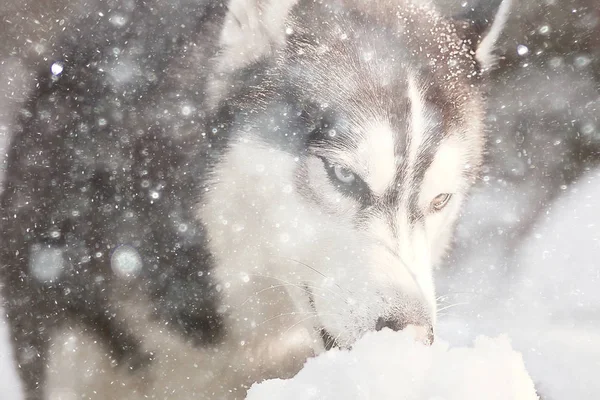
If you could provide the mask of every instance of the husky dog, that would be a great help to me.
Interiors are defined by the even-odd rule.
[[[233,0],[226,4],[183,0],[176,8],[159,1],[102,1],[73,21],[56,40],[52,58],[40,69],[35,92],[20,112],[19,127],[10,144],[1,206],[1,272],[5,307],[13,340],[15,358],[27,400],[147,398],[198,399],[240,399],[256,380],[294,375],[306,359],[333,346],[348,347],[366,332],[386,328],[401,330],[412,324],[417,340],[432,341],[436,309],[432,268],[449,244],[453,225],[466,194],[477,175],[484,147],[481,75],[493,62],[492,49],[506,18],[508,1],[501,3],[493,23],[467,23],[441,16],[432,6],[401,0],[380,2],[353,0]]]

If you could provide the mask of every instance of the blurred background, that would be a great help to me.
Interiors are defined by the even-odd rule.
[[[600,393],[600,262],[600,0],[514,0],[513,11],[498,47],[498,68],[490,74],[488,118],[489,136],[485,167],[457,229],[455,247],[436,272],[440,298],[439,337],[454,344],[470,344],[477,335],[509,335],[515,348],[523,353],[526,364],[544,399],[599,399]],[[56,52],[54,41],[62,30],[94,11],[99,0],[3,0],[0,4],[0,161],[4,156],[4,148],[13,128],[12,124],[28,94],[35,86],[35,69],[50,64]],[[0,351],[0,398],[10,400],[17,398],[14,372],[7,364],[11,354],[2,347]],[[457,16],[476,4],[476,0],[437,0],[443,11]],[[167,12],[181,2],[191,4],[193,0],[164,0],[155,2]],[[0,321],[0,336],[6,341],[4,327]],[[94,34],[92,28],[81,35]]]
[[[499,46],[499,66],[492,74],[488,120],[489,132],[487,160],[483,175],[466,206],[457,232],[454,250],[438,271],[438,293],[442,295],[438,331],[440,336],[452,342],[469,343],[478,334],[495,335],[506,333],[511,337],[514,347],[523,352],[526,364],[544,399],[600,399],[600,381],[596,378],[600,367],[600,168],[600,2],[596,0],[521,0],[517,2]],[[445,0],[445,6],[455,10],[463,5]]]

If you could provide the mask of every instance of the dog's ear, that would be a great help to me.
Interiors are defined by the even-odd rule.
[[[454,17],[463,21],[465,27],[464,32],[465,39],[470,41],[471,45],[475,53],[475,57],[482,71],[488,70],[495,65],[497,58],[494,53],[496,43],[504,29],[510,12],[513,0],[470,0],[464,8],[464,12]]]
[[[222,51],[221,60],[226,61],[230,69],[237,69],[257,60],[285,42],[285,22],[291,9],[298,0],[229,0],[228,8],[219,40],[219,44]]]

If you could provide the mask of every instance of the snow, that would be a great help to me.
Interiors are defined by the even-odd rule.
[[[294,400],[316,399],[323,400],[377,399],[430,400],[481,400],[522,400],[537,399],[533,383],[526,370],[521,355],[513,350],[507,337],[492,338],[484,337],[477,338],[473,347],[451,347],[445,342],[437,339],[431,347],[414,341],[412,332],[394,332],[388,329],[367,334],[353,346],[352,350],[332,350],[308,361],[300,372],[293,378],[287,380],[275,379],[256,384],[248,392],[247,400],[277,399]]]
[[[437,333],[454,344],[467,344],[477,335],[508,335],[514,348],[522,353],[527,367],[541,396],[546,400],[579,399],[597,399],[600,392],[600,381],[596,378],[600,367],[600,273],[598,262],[600,255],[600,211],[598,207],[600,195],[600,170],[594,170],[583,176],[549,207],[526,236],[519,242],[513,256],[506,257],[502,250],[505,244],[499,239],[490,247],[481,247],[472,254],[460,271],[445,271],[438,281],[453,297],[453,303],[460,304],[447,315],[440,316]],[[496,269],[485,268],[486,263],[504,259],[511,269],[504,275]],[[511,206],[496,204],[494,210],[499,215]],[[479,203],[478,209],[491,209]]]
[[[52,64],[51,69],[52,74],[56,76],[60,75],[63,71],[63,69],[64,69],[62,64],[58,62],[56,62]]]
[[[524,45],[521,44],[517,46],[517,53],[521,56],[522,56],[526,55],[529,51],[528,47]]]
[[[34,277],[41,282],[52,282],[57,280],[61,275],[64,269],[63,250],[59,248],[55,248],[44,245],[34,245],[31,250],[31,257],[29,265],[29,270]]]
[[[138,275],[141,271],[143,266],[141,257],[138,252],[134,247],[127,245],[120,245],[113,253],[111,257],[111,267],[116,275],[122,278],[132,278]]]

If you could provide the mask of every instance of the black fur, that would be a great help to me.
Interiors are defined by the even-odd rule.
[[[28,400],[41,400],[49,338],[54,328],[74,321],[95,334],[115,361],[132,369],[143,367],[154,356],[140,352],[138,340],[128,331],[127,321],[115,319],[116,304],[109,303],[110,284],[114,278],[110,264],[111,253],[120,245],[127,244],[137,248],[143,262],[142,273],[128,284],[144,292],[153,302],[155,317],[196,344],[218,341],[222,333],[221,318],[216,310],[217,296],[210,274],[212,260],[205,247],[206,241],[203,228],[191,214],[212,152],[204,132],[216,124],[212,120],[205,126],[202,118],[178,127],[184,134],[173,136],[173,125],[181,121],[167,116],[179,113],[181,101],[195,106],[203,101],[204,71],[197,67],[193,83],[180,88],[171,76],[186,67],[185,52],[192,45],[211,47],[207,17],[218,19],[225,9],[219,2],[189,4],[166,14],[150,2],[137,1],[132,10],[117,2],[100,3],[106,18],[90,13],[76,21],[59,41],[56,59],[41,67],[36,90],[21,111],[19,127],[10,144],[4,187],[0,200],[0,271],[7,314],[17,362]],[[62,249],[63,274],[53,281],[40,281],[31,274],[30,265],[33,249]],[[121,60],[134,55],[137,50],[150,55],[131,70],[119,70]],[[107,18],[115,13],[123,14],[128,23],[116,28]],[[61,74],[53,77],[50,68],[54,61],[64,66]],[[117,74],[121,72],[133,74],[121,83]],[[111,54],[115,65],[105,65]]]

